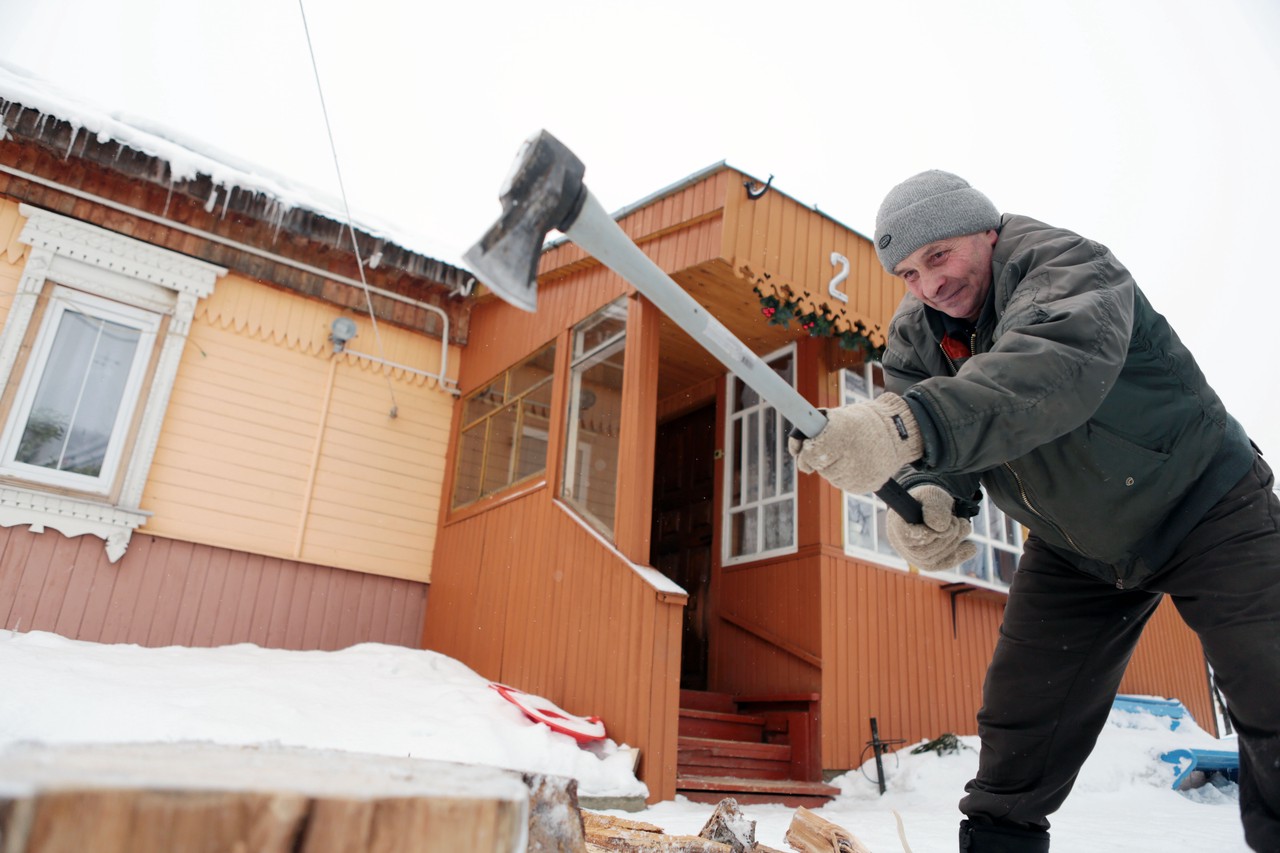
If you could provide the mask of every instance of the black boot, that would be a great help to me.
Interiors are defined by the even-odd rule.
[[[1049,833],[1045,831],[1030,830],[1016,827],[974,822],[965,820],[960,823],[959,850],[968,853],[1049,853]]]

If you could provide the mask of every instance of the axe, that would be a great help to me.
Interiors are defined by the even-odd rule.
[[[807,402],[800,394],[645,255],[598,202],[583,183],[584,165],[568,148],[544,129],[525,141],[499,194],[503,209],[500,218],[463,257],[484,284],[509,303],[530,312],[536,311],[537,265],[547,234],[555,228],[623,278],[793,424],[792,435],[800,438],[817,437],[828,424],[825,415]],[[875,494],[906,520],[918,524],[923,522],[921,505],[892,478]]]

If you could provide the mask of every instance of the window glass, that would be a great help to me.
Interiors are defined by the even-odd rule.
[[[554,342],[463,399],[463,424],[459,436],[452,505],[457,508],[546,472],[547,428],[554,367],[555,346]]]
[[[570,372],[570,393],[566,432],[566,449],[561,493],[563,498],[594,526],[612,539],[615,527],[618,459],[620,445],[625,344],[626,298],[621,298],[602,309],[574,328],[574,358]]]
[[[18,476],[65,487],[103,493],[110,489],[133,414],[159,322],[159,315],[58,286],[52,292],[47,311],[34,345],[30,366],[19,389],[5,429],[4,469]]]
[[[930,573],[936,576],[978,581],[986,585],[1004,588],[1010,584],[1023,544],[1022,528],[986,499],[980,502],[979,515],[972,519],[973,533],[970,538],[979,548],[975,557],[948,572]],[[850,555],[868,557],[882,564],[905,567],[906,563],[889,544],[886,533],[888,510],[884,503],[872,493],[857,494],[845,493],[845,551]],[[842,403],[848,404],[873,398],[884,391],[883,368],[877,361],[860,368],[841,370]]]
[[[795,551],[796,537],[794,461],[784,445],[790,426],[780,414],[736,375],[729,384],[729,416],[726,426],[726,513],[725,564]],[[794,384],[794,349],[789,347],[765,360],[785,380]]]

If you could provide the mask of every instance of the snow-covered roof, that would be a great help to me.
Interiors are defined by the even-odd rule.
[[[166,163],[173,185],[207,178],[218,191],[209,196],[208,209],[213,212],[219,199],[228,199],[232,190],[259,193],[275,201],[282,210],[301,209],[344,224],[348,218],[341,198],[301,183],[142,116],[113,111],[87,101],[23,70],[0,61],[0,108],[15,103],[55,120],[62,120],[74,127],[73,145],[81,133],[92,135],[100,143],[114,142]],[[413,253],[437,260],[451,256],[432,243],[429,236],[409,232],[368,213],[351,211],[352,224],[357,230],[397,245]],[[0,139],[11,135],[0,114]]]

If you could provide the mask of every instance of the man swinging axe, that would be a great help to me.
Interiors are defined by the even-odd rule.
[[[1255,851],[1280,851],[1280,509],[1270,468],[1203,376],[1191,354],[1107,247],[1022,215],[1000,214],[987,197],[954,174],[928,170],[893,187],[877,212],[875,244],[883,268],[902,279],[908,291],[891,321],[883,362],[887,392],[876,399],[835,410],[818,438],[789,444],[799,467],[854,493],[894,475],[925,508],[923,525],[890,516],[888,536],[901,555],[924,569],[949,569],[968,555],[952,541],[951,498],[985,496],[1031,531],[1011,585],[999,639],[986,677],[978,720],[981,745],[978,771],[961,802],[960,849],[977,852],[1049,850],[1048,816],[1061,806],[1098,737],[1143,626],[1166,593],[1201,641],[1240,740],[1240,810],[1246,839]]]
[[[986,197],[952,174],[927,171],[892,189],[877,218],[876,248],[886,269],[903,278],[908,291],[891,324],[884,361],[889,393],[824,415],[811,406],[670,279],[631,242],[582,184],[583,165],[545,131],[527,141],[501,194],[503,216],[464,257],[480,279],[500,296],[529,311],[536,306],[536,266],[545,235],[556,228],[623,277],[787,418],[802,434],[788,443],[798,465],[853,493],[876,489],[891,507],[889,539],[905,558],[924,569],[948,569],[973,555],[967,521],[956,517],[955,506],[985,495],[1032,531],[1012,585],[978,720],[982,744],[978,773],[961,801],[961,849],[973,851],[1048,851],[1048,816],[1062,804],[1099,733],[1142,627],[1166,592],[1200,637],[1240,736],[1242,814],[1247,841],[1257,850],[1280,851],[1280,509],[1267,465],[1204,379],[1188,351],[1106,247],[1023,216],[1000,215]]]

